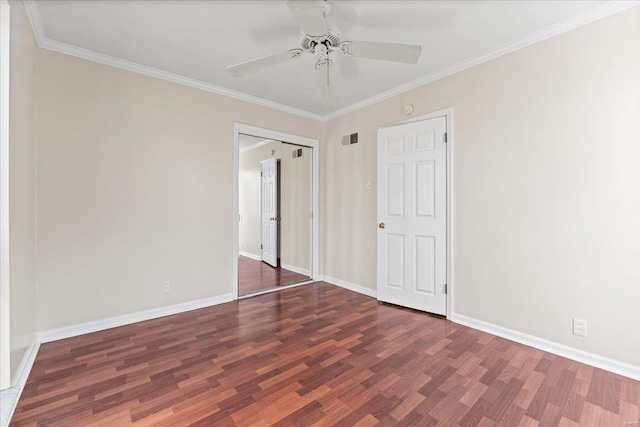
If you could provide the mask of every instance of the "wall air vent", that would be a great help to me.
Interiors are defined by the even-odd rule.
[[[358,133],[351,133],[353,134],[343,136],[342,139],[342,146],[346,146],[359,143],[358,142]]]

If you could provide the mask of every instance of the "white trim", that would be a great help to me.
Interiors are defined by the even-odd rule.
[[[455,278],[454,277],[454,232],[453,219],[455,216],[454,193],[455,189],[454,182],[454,151],[453,149],[455,141],[454,120],[454,113],[453,108],[448,108],[445,115],[447,120],[447,192],[447,292],[447,319],[455,312],[454,307]]]
[[[425,85],[513,52],[595,21],[622,11],[640,4],[640,1],[610,1],[605,4],[524,37],[520,39],[451,66],[441,69],[409,82],[323,116],[321,121],[327,121],[358,110],[365,107]]]
[[[40,342],[37,336],[34,336],[34,339],[26,351],[19,366],[10,389],[6,390],[14,390],[10,394],[10,400],[7,401],[7,395],[3,396],[3,406],[9,404],[8,416],[6,419],[7,425],[8,425],[13,415],[34,363],[40,347]]]
[[[373,298],[377,298],[377,291],[373,289],[352,283],[339,279],[328,276],[324,276],[321,280],[325,282],[345,289],[365,295]]]
[[[289,264],[281,263],[281,268],[284,269],[300,274],[311,277],[311,271],[307,269],[305,269],[295,266]]]
[[[26,383],[39,350],[41,343],[37,335],[33,339],[30,345],[27,349],[19,366],[16,372],[15,378],[12,383],[12,387],[19,387],[22,389]]]
[[[41,343],[45,343],[86,334],[108,329],[193,310],[217,305],[233,301],[233,294],[225,294],[219,296],[202,299],[128,314],[51,330],[39,332],[35,337],[24,355],[11,387],[17,389],[17,395],[14,402],[12,395],[9,403],[13,405],[8,420],[10,420],[31,371],[40,347]]]
[[[233,191],[233,221],[232,225],[233,235],[233,252],[232,265],[233,271],[232,286],[232,294],[238,299],[238,262],[237,255],[239,251],[239,235],[238,231],[239,201],[238,193],[239,189],[239,135],[244,134],[295,144],[312,148],[312,213],[312,229],[311,250],[312,258],[311,279],[316,282],[319,274],[319,190],[320,166],[319,162],[320,154],[320,147],[319,140],[302,136],[287,133],[240,123],[235,122],[234,127],[234,140]]]
[[[43,26],[41,22],[40,16],[36,0],[23,0],[24,7],[27,13],[27,16],[31,25],[33,34],[37,44],[38,44],[39,48],[45,40],[48,40],[44,34]]]
[[[453,118],[453,108],[449,107],[437,111],[404,120],[403,121],[385,125],[378,127],[382,129],[407,124],[439,117],[445,117],[446,121],[447,142],[446,143],[446,159],[447,177],[446,181],[447,191],[447,228],[446,232],[447,238],[446,266],[447,300],[446,317],[449,318],[454,313],[453,304],[454,300],[453,296],[454,288],[453,266],[454,242],[453,235],[454,231],[453,224],[454,213],[453,194],[454,189],[453,182],[453,167],[454,163],[453,158],[454,133]]]
[[[383,129],[406,124],[413,123],[430,119],[440,117],[447,117],[452,114],[453,109],[452,107],[448,107],[433,112],[418,116],[414,117],[401,121],[383,125],[378,128]]]
[[[232,294],[224,294],[218,296],[167,306],[147,310],[79,324],[40,332],[38,334],[38,338],[41,343],[45,343],[99,331],[143,321],[193,310],[217,305],[233,301],[234,299]]]
[[[37,6],[37,2],[33,0],[25,0],[24,2],[34,35],[39,47],[153,77],[204,90],[322,122],[330,120],[454,74],[483,63],[571,30],[638,5],[640,1],[627,1],[623,0],[609,1],[602,5],[548,27],[510,43],[454,65],[436,71],[387,91],[324,115],[310,112],[194,79],[106,55],[49,39],[44,33]]]
[[[9,223],[9,162],[10,144],[9,140],[10,110],[10,104],[9,99],[10,91],[10,6],[6,0],[0,0],[0,94],[0,154],[0,389],[8,388],[11,382],[10,357],[10,253],[9,238],[10,234]]]
[[[44,33],[37,5],[37,1],[25,0],[24,4],[32,27],[35,38],[39,47],[56,52],[65,54],[145,75],[226,96],[270,108],[310,119],[321,121],[323,116],[262,98],[250,95],[202,81],[137,63],[103,54],[98,52],[49,39]]]
[[[308,280],[302,282],[285,285],[273,288],[244,295],[238,296],[238,300],[240,300],[252,297],[263,295],[280,291],[292,288],[311,284],[316,282],[312,280]]]
[[[456,323],[491,334],[554,354],[611,372],[628,377],[635,380],[640,380],[640,366],[636,366],[564,345],[531,335],[520,332],[460,314],[452,313],[449,319]]]
[[[265,140],[242,149],[239,149],[240,153],[244,153],[244,152],[252,150],[259,147],[263,146],[272,142],[279,142],[269,139],[265,139]]]
[[[258,261],[262,261],[262,260],[261,256],[257,255],[247,252],[243,251],[239,251],[239,255]]]
[[[7,427],[9,424],[15,410],[18,399],[21,392],[17,387],[11,387],[0,391],[0,427]]]
[[[220,95],[226,96],[276,110],[294,115],[319,121],[322,121],[322,116],[262,98],[240,92],[195,79],[125,60],[113,57],[92,51],[47,39],[39,46],[42,48],[122,69],[191,87]]]

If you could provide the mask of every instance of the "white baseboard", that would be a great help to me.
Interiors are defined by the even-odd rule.
[[[25,354],[17,371],[11,389],[2,390],[3,406],[12,405],[7,419],[3,409],[2,421],[8,425],[35,361],[41,343],[45,343],[112,328],[142,321],[221,304],[235,300],[231,293],[218,296],[202,299],[179,304],[152,309],[66,327],[54,329],[37,333]],[[0,427],[5,427],[5,424],[0,424]]]
[[[15,410],[36,358],[40,346],[40,342],[37,335],[36,335],[24,355],[9,389],[0,392],[0,399],[2,400],[0,422],[1,427],[8,426]]]
[[[311,277],[311,271],[309,270],[303,269],[289,264],[281,263],[281,268],[284,269],[300,274]]]
[[[257,255],[242,251],[239,251],[239,255],[258,261],[262,261],[262,260],[261,256]]]
[[[174,305],[156,308],[95,321],[39,332],[38,335],[40,342],[45,343],[112,328],[142,321],[193,310],[225,303],[232,301],[236,298],[230,293],[222,295],[188,302]]]
[[[561,344],[546,340],[538,337],[513,330],[497,325],[456,313],[452,313],[449,319],[456,323],[532,347],[611,372],[636,380],[640,380],[640,367],[636,366],[588,352]]]
[[[30,345],[27,349],[19,366],[14,379],[11,386],[17,386],[21,388],[26,384],[29,375],[32,367],[35,361],[41,342],[37,334]]]
[[[343,288],[349,290],[368,296],[373,298],[377,298],[377,291],[373,289],[368,288],[345,281],[328,276],[324,276],[319,279],[326,282]]]
[[[12,417],[16,407],[21,391],[18,387],[10,387],[0,391],[0,427],[7,427]]]

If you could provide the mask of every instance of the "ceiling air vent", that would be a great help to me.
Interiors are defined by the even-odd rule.
[[[343,136],[342,139],[342,146],[346,146],[359,143],[358,142],[358,133],[351,133],[353,134]]]

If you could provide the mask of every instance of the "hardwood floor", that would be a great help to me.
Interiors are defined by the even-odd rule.
[[[305,281],[310,280],[310,277],[278,267],[275,268],[261,261],[259,261],[243,256],[239,256],[238,261],[238,281],[239,295],[247,295],[288,285]]]
[[[550,426],[619,426],[639,420],[640,383],[450,322],[440,317],[380,303],[374,299],[324,283],[317,283],[42,345],[12,421],[12,426],[120,426],[132,424],[143,426],[312,425],[367,426],[371,425]]]

